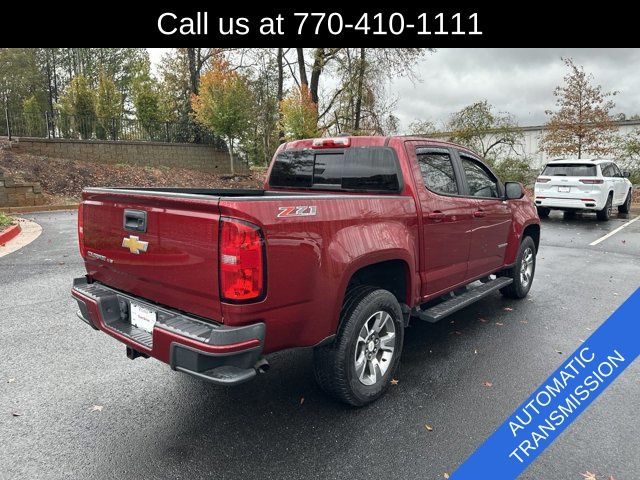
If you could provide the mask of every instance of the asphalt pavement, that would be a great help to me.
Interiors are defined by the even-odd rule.
[[[72,279],[85,273],[77,248],[74,211],[25,215],[42,226],[44,233],[31,244],[0,259],[0,479],[211,478],[219,479],[346,478],[442,479],[464,461],[509,414],[640,285],[640,220],[594,246],[589,244],[633,218],[616,217],[605,224],[589,214],[566,220],[556,211],[544,222],[536,275],[529,298],[519,302],[493,295],[435,325],[414,321],[408,329],[397,382],[383,399],[363,409],[349,408],[325,396],[313,381],[310,349],[286,351],[270,356],[271,370],[248,383],[232,388],[217,387],[173,371],[156,360],[127,360],[124,346],[102,332],[95,332],[75,317],[76,306],[70,295]],[[599,479],[634,480],[640,478],[640,415],[640,364],[634,363],[520,477],[529,480],[585,479],[581,474],[590,471]]]

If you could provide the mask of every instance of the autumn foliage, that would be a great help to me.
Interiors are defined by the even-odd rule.
[[[585,73],[584,69],[580,66],[576,66],[570,58],[563,60],[570,71],[564,78],[564,85],[556,88],[554,92],[556,99],[557,111],[546,111],[550,118],[546,126],[541,146],[542,150],[551,156],[557,156],[568,155],[580,158],[585,154],[597,156],[604,156],[612,153],[614,146],[615,127],[611,118],[610,111],[616,105],[609,98],[617,92],[603,92],[601,86],[592,84],[593,76]]]
[[[317,106],[313,101],[308,88],[304,84],[299,87],[293,89],[280,103],[280,113],[281,117],[280,126],[284,134],[286,141],[314,137],[318,135],[318,113]]]
[[[252,104],[251,92],[245,78],[240,75],[236,70],[231,69],[229,63],[221,58],[214,60],[211,69],[201,75],[198,94],[192,95],[191,102],[196,121],[216,134],[224,137],[228,144],[231,162],[231,169],[233,173],[234,149],[234,144],[245,134],[249,127]]]

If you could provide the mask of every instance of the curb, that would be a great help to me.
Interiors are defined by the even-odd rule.
[[[21,232],[21,227],[18,223],[8,227],[8,228],[0,232],[0,246],[6,243],[14,238]]]
[[[12,207],[0,207],[0,212],[9,213],[7,214],[16,213],[32,213],[53,211],[68,210],[76,210],[79,204],[77,202],[72,204],[60,205],[48,205],[34,206]]]

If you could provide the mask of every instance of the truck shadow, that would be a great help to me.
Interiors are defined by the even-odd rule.
[[[285,472],[305,472],[320,455],[328,461],[321,466],[323,478],[340,476],[340,464],[335,465],[336,471],[331,474],[331,458],[345,458],[353,448],[353,455],[375,455],[385,448],[397,449],[392,436],[379,442],[377,446],[368,446],[367,437],[379,438],[382,431],[397,429],[399,416],[388,413],[403,411],[403,423],[411,414],[420,415],[422,405],[455,402],[456,375],[443,376],[443,366],[461,354],[468,355],[470,342],[477,342],[483,328],[488,328],[478,321],[478,312],[500,310],[505,304],[498,294],[436,324],[427,324],[416,319],[406,331],[402,360],[397,376],[399,383],[391,386],[388,394],[370,406],[358,409],[338,403],[323,393],[316,385],[313,377],[311,348],[280,352],[270,356],[272,370],[248,383],[231,388],[216,387],[185,375],[170,375],[164,388],[158,390],[167,396],[156,400],[162,403],[162,414],[158,413],[147,435],[154,442],[142,442],[141,451],[133,451],[120,442],[112,445],[113,455],[118,456],[120,467],[127,470],[142,461],[150,465],[150,474],[157,468],[162,471],[169,465],[188,463],[195,471],[212,472],[212,477],[247,478],[247,458],[254,465],[261,465],[263,477],[277,477]],[[427,437],[425,447],[433,440]],[[249,477],[258,476],[254,471]]]

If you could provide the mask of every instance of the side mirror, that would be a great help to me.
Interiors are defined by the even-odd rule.
[[[507,200],[517,199],[521,199],[524,195],[524,190],[520,182],[505,182],[505,196]]]
[[[628,171],[624,171],[623,170],[622,175],[625,178],[629,178],[630,176],[630,172]]]

